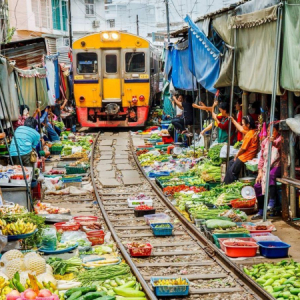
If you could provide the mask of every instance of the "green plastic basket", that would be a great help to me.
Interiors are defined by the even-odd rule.
[[[173,145],[171,144],[163,144],[161,145],[155,145],[156,150],[157,149],[159,149],[168,148],[166,147]]]
[[[251,235],[250,234],[242,233],[229,233],[227,234],[212,234],[212,235],[214,242],[218,248],[221,248],[218,240],[220,238],[232,238],[251,237]]]
[[[89,167],[90,166],[66,166],[66,174],[70,175],[73,174],[79,174],[86,173]]]
[[[253,172],[257,172],[258,170],[258,163],[257,165],[253,165],[251,164],[245,163],[246,169],[247,169]]]
[[[50,153],[54,155],[58,155],[61,154],[63,147],[64,146],[52,146],[50,149]]]

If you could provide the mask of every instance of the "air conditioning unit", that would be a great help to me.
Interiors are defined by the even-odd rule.
[[[94,28],[98,28],[100,25],[100,21],[94,20],[93,23],[92,23]]]

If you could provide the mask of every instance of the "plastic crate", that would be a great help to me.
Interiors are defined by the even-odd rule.
[[[152,229],[154,235],[157,236],[168,236],[172,235],[173,229],[174,228],[172,224],[170,223],[158,223],[154,224],[150,224],[150,228]],[[160,225],[165,225],[167,224],[170,226],[167,228],[162,228],[156,227]]]
[[[128,246],[129,251],[131,256],[134,257],[142,257],[151,256],[153,247],[150,243],[145,243],[147,247],[141,248],[136,247],[132,247],[130,243],[126,245]]]
[[[255,206],[256,202],[256,198],[252,198],[254,199],[239,199],[231,200],[230,203],[231,204],[233,208],[249,208]]]
[[[98,221],[98,217],[96,216],[77,216],[73,218],[74,220],[80,224],[82,223],[91,222],[96,222]]]
[[[291,245],[288,244],[280,241],[281,242],[265,241],[264,241],[256,243],[259,245],[260,254],[265,257],[270,258],[283,258],[288,256],[288,252]]]
[[[176,277],[151,277],[151,284],[153,288],[156,295],[157,296],[187,296],[189,293],[189,281],[188,279],[183,277],[182,279],[186,281],[187,283],[187,285],[177,285],[155,286],[154,283],[159,280],[162,279],[176,279]]]
[[[227,240],[228,241],[224,241],[223,244],[225,249],[225,253],[227,256],[235,258],[240,257],[254,257],[256,254],[258,247],[259,246],[255,243],[257,242],[243,242],[241,243],[245,245],[244,246],[238,245],[236,245],[236,242]]]
[[[234,238],[247,237],[251,237],[251,235],[250,234],[240,233],[229,233],[225,234],[221,233],[222,234],[212,234],[213,241],[219,249],[220,247],[220,245],[218,239],[221,238]]]
[[[163,213],[159,213],[161,214],[156,214],[148,215],[144,216],[147,225],[159,223],[169,223],[170,221],[170,217],[167,215]]]
[[[257,243],[256,242],[254,239],[250,237],[251,238],[247,237],[246,238],[240,237],[242,238],[233,238],[235,239],[229,238],[220,238],[218,239],[220,246],[220,247],[225,253],[225,247],[223,243],[225,241],[227,241],[231,240],[231,241],[235,240],[244,241]]]
[[[155,148],[157,149],[161,149],[166,148],[166,149],[170,146],[172,146],[172,144],[165,144],[161,145],[156,145]]]
[[[71,174],[79,174],[86,173],[89,167],[90,166],[84,166],[86,167],[80,166],[68,166],[64,167],[66,168],[66,174],[70,175]]]
[[[155,178],[163,176],[169,176],[171,173],[171,171],[151,171],[150,173],[149,171],[148,177],[151,178]]]
[[[137,210],[135,207],[134,211],[134,215],[137,217],[143,217],[144,215],[148,215],[155,214],[156,209],[142,210]]]
[[[74,223],[76,224],[69,224],[66,222],[58,222],[60,223],[55,223],[54,226],[55,226],[57,231],[75,231],[79,230],[80,226],[80,224],[76,222]]]
[[[63,147],[64,146],[52,146],[50,149],[50,153],[54,155],[58,155],[61,154]]]
[[[153,200],[151,199],[145,200],[133,199],[135,200],[127,199],[128,207],[133,208],[134,208],[140,205],[145,205],[152,206],[153,204]]]
[[[64,183],[73,182],[82,182],[82,177],[80,176],[74,176],[70,177],[63,177],[62,180]]]

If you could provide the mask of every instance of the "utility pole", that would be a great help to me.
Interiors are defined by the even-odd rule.
[[[168,42],[170,42],[170,29],[169,14],[169,0],[165,0],[166,9],[167,25],[167,32]]]
[[[137,14],[136,17],[136,23],[137,31],[137,35],[139,35],[139,18]]]
[[[71,8],[71,0],[68,0],[68,15],[69,21],[68,19],[69,23],[69,45],[72,50],[72,23]]]

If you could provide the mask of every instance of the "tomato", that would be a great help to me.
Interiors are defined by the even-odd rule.
[[[150,210],[155,209],[153,207],[146,205],[140,205],[135,208],[137,210]]]

